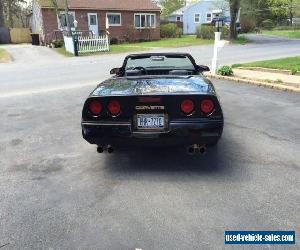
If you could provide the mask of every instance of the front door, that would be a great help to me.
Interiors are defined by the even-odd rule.
[[[92,31],[93,34],[97,36],[99,35],[98,22],[97,13],[88,13],[88,22],[89,30]]]

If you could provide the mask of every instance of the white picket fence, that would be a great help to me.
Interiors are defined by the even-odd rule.
[[[78,46],[77,48],[79,53],[85,53],[105,51],[109,51],[109,41],[108,36],[105,35],[101,36],[96,36],[92,35],[94,36],[78,36]],[[65,36],[64,34],[64,38],[65,48],[69,53],[75,54],[74,41],[74,39],[70,36]]]
[[[109,51],[109,41],[108,36],[104,35],[102,36],[85,36],[87,37],[82,36],[78,36],[78,52],[81,53],[99,52],[102,51]]]

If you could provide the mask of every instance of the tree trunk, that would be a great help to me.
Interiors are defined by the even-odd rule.
[[[68,0],[65,0],[65,11],[67,26],[67,30],[70,35],[72,34],[71,30],[71,26],[69,17],[69,13]]]
[[[0,0],[0,27],[4,27],[5,26],[4,15],[4,11],[3,2],[4,1]]]
[[[229,1],[230,5],[230,13],[231,17],[230,32],[230,39],[232,40],[237,38],[237,33],[236,26],[237,18],[240,7],[240,0],[231,0]]]
[[[8,10],[8,20],[9,24],[8,22],[10,28],[13,28],[14,27],[13,14],[12,0],[9,0],[8,3],[7,8],[8,6],[7,12]]]
[[[294,11],[294,4],[297,4],[292,0],[289,1],[289,7],[288,5],[289,9],[289,14],[290,24],[292,27],[293,23]]]

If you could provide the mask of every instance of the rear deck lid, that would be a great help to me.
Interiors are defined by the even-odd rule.
[[[124,77],[113,78],[109,79],[98,85],[98,87],[93,91],[92,96],[123,96],[146,95],[169,95],[192,94],[215,94],[214,88],[212,84],[202,76],[166,76],[162,77],[132,77],[128,78]]]

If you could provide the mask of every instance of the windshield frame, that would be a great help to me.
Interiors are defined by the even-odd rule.
[[[157,57],[162,56],[169,58],[185,58],[189,59],[194,69],[188,69],[191,70],[197,71],[197,65],[194,59],[190,54],[186,53],[148,53],[146,54],[136,54],[128,55],[124,60],[122,67],[123,71],[125,71],[127,66],[128,60],[133,59],[144,59],[157,56]],[[164,68],[167,69],[168,69],[168,67]],[[170,68],[170,70],[172,69],[174,68]]]

